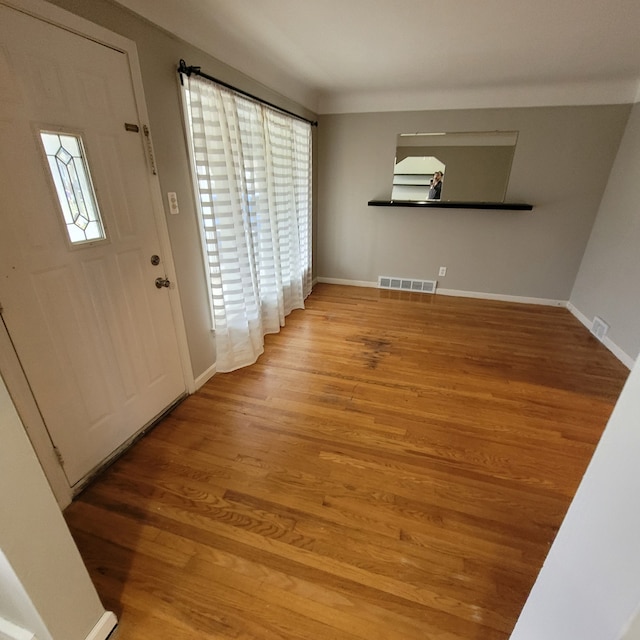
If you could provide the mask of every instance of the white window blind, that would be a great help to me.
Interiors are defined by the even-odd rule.
[[[218,371],[228,371],[253,363],[263,351],[264,334],[278,332],[291,310],[304,307],[304,300],[311,290],[311,125],[260,104],[201,77],[191,76],[185,79],[186,101],[196,187],[216,344],[216,366]]]

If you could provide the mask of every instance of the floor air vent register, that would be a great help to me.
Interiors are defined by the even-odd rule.
[[[411,292],[426,293],[435,293],[437,282],[430,280],[424,280],[408,279],[395,277],[379,276],[378,281],[378,287],[384,289],[399,290]]]
[[[602,341],[605,337],[608,331],[609,325],[603,320],[599,316],[594,316],[593,322],[590,331],[598,340]]]

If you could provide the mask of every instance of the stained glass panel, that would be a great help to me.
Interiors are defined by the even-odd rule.
[[[69,239],[72,244],[92,242],[106,238],[82,143],[81,137],[70,134],[63,134],[41,131],[40,133],[48,164],[57,193]]]

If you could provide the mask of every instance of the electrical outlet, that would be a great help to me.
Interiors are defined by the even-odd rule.
[[[447,276],[446,275],[447,269],[445,266],[441,266],[439,269],[439,271],[438,275],[441,277]]]

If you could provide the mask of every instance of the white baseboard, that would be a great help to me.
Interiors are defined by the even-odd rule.
[[[196,391],[201,388],[204,384],[214,376],[216,372],[216,365],[214,364],[206,370],[195,379],[195,389]]]
[[[570,302],[567,302],[567,309],[586,327],[590,330],[592,322]]]
[[[602,342],[606,348],[626,366],[631,370],[635,364],[635,360],[625,352],[614,342],[606,335],[602,341]],[[567,302],[567,308],[587,329],[591,330],[592,322],[578,309],[570,302]]]
[[[332,278],[318,277],[317,280],[318,283],[322,283],[342,285],[349,286],[355,286],[371,288],[378,288],[378,282],[363,281],[359,281],[343,279]]]
[[[566,307],[567,300],[561,300],[501,294],[459,290],[445,289],[437,287],[436,294],[450,296],[474,298],[529,304],[560,307]]]
[[[16,625],[0,616],[0,640],[37,640],[36,636],[30,631]]]
[[[89,634],[86,636],[86,640],[106,640],[113,631],[117,625],[117,619],[114,613],[107,611],[101,617]],[[31,632],[17,626],[1,617],[0,618],[0,640],[36,640],[36,636]]]
[[[566,307],[567,301],[542,298],[537,298],[490,293],[470,291],[447,289],[437,287],[435,293],[441,295],[464,297],[495,300],[512,302],[562,307]],[[317,281],[323,283],[374,288],[378,288],[378,282],[362,281],[319,277]],[[387,291],[391,289],[383,289]]]
[[[106,640],[113,631],[117,625],[117,619],[114,613],[107,610],[101,617],[87,637],[86,640]]]

